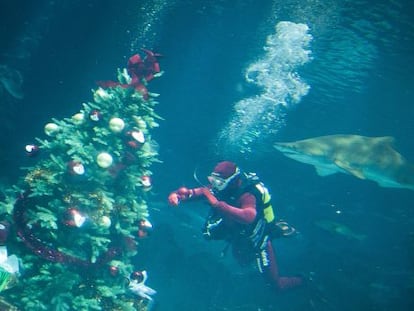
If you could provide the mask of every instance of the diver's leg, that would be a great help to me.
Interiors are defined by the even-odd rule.
[[[242,266],[246,266],[254,260],[254,250],[248,245],[246,245],[246,242],[241,242],[239,241],[232,244],[232,253],[235,260]]]
[[[270,240],[267,240],[265,246],[261,249],[257,255],[257,261],[260,272],[263,274],[267,282],[275,286],[278,290],[282,290],[291,288],[296,287],[302,285],[303,281],[301,277],[283,277],[279,276],[278,265],[277,267],[276,257]]]

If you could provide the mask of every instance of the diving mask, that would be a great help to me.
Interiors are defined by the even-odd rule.
[[[211,185],[213,190],[219,191],[223,191],[230,183],[232,181],[240,174],[240,170],[237,166],[235,173],[227,178],[222,178],[218,173],[214,172],[211,173],[207,178]]]

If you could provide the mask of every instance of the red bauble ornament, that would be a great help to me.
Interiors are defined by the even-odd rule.
[[[144,132],[138,129],[134,129],[130,131],[129,131],[126,133],[128,137],[129,137],[135,141],[141,144],[144,144],[145,142],[145,137]]]
[[[143,238],[148,237],[148,236],[152,231],[153,227],[151,223],[148,220],[144,219],[140,219],[138,223],[138,233],[137,233],[139,238]]]
[[[145,191],[149,191],[152,187],[152,182],[150,176],[145,175],[141,177],[141,185],[143,186],[143,190]]]
[[[7,241],[10,229],[10,224],[6,221],[1,221],[0,224],[0,245],[4,245]]]
[[[29,157],[33,157],[38,155],[39,151],[40,151],[39,146],[33,144],[29,144],[25,146],[25,149],[26,153]]]
[[[76,208],[69,208],[66,212],[64,216],[64,224],[71,227],[82,227],[86,220],[86,216],[82,215]]]
[[[102,115],[100,111],[98,110],[92,110],[89,115],[90,120],[95,121],[93,122],[97,122],[101,120],[102,119]]]
[[[120,172],[126,168],[126,165],[122,163],[117,163],[109,168],[108,171],[114,179],[115,178],[119,175]]]
[[[134,140],[129,140],[131,141],[127,141],[127,145],[131,148],[134,149],[138,149],[141,145],[137,142]]]
[[[141,147],[145,142],[145,138],[144,134],[141,130],[137,129],[133,129],[135,130],[127,131],[126,135],[129,140],[127,141],[127,145],[132,148],[135,149],[137,149]]]
[[[135,280],[138,282],[136,283],[141,283],[144,279],[144,273],[141,271],[135,271],[130,274],[130,280]]]
[[[119,274],[119,268],[116,266],[111,265],[110,267],[109,265],[109,273],[113,276],[115,277],[116,276]]]
[[[122,160],[122,162],[126,165],[131,165],[135,163],[136,163],[137,159],[137,158],[134,154],[130,152],[126,152],[123,157]]]
[[[124,246],[126,250],[126,251],[131,252],[136,252],[137,248],[137,244],[134,238],[130,236],[124,236],[123,241]]]
[[[72,161],[68,162],[67,166],[69,174],[74,175],[76,175],[80,176],[84,174],[85,173],[85,169],[82,163],[77,161]]]

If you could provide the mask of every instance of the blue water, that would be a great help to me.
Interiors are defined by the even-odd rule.
[[[166,74],[151,83],[151,91],[162,94],[156,111],[166,119],[153,135],[160,145],[160,157],[163,162],[154,166],[154,194],[151,210],[155,230],[153,236],[142,243],[136,266],[149,270],[149,285],[157,289],[157,310],[410,310],[414,308],[414,191],[381,188],[374,183],[343,175],[319,177],[311,167],[286,158],[272,148],[272,142],[295,140],[330,134],[351,134],[395,137],[397,149],[414,163],[414,107],[412,101],[414,94],[414,7],[411,1],[326,0],[162,1],[57,0],[53,1],[2,1],[0,5],[0,75],[10,75],[0,84],[0,158],[2,162],[1,183],[7,185],[15,182],[26,159],[21,147],[43,132],[43,125],[53,117],[62,118],[77,112],[82,102],[89,99],[96,80],[112,79],[115,68],[124,67],[128,57],[144,46],[163,54],[161,65]],[[274,242],[281,273],[311,275],[312,281],[305,289],[277,294],[266,288],[253,270],[237,267],[230,257],[220,258],[223,244],[204,241],[199,233],[207,208],[202,205],[188,205],[179,209],[169,209],[165,203],[167,194],[181,185],[196,186],[192,173],[196,167],[202,176],[217,159],[229,158],[248,170],[257,172],[273,192],[279,216],[292,222],[300,232],[298,238]],[[309,27],[299,38],[309,37],[308,43],[300,40],[288,43],[282,38],[277,44],[288,44],[293,54],[308,50],[309,60],[293,62],[290,68],[269,68],[269,54],[281,53],[281,46],[269,47],[269,36],[278,36],[275,27],[281,20]],[[323,219],[341,223],[366,238],[359,239],[324,230],[316,224]],[[293,74],[305,89],[289,86],[287,94],[279,94],[276,103],[263,98]],[[246,80],[246,70],[258,63],[271,73],[261,85],[256,79],[257,73],[249,75],[254,81]],[[249,111],[250,118],[241,120],[237,110],[241,105]],[[293,34],[290,28],[284,35],[289,39]],[[287,62],[285,52],[277,56]],[[8,91],[3,82],[12,83]]]

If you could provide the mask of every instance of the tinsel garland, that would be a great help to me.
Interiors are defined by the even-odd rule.
[[[13,216],[17,234],[28,248],[35,254],[42,258],[52,262],[56,262],[65,264],[74,265],[85,268],[88,268],[100,266],[108,262],[117,256],[121,251],[119,247],[111,246],[109,247],[107,252],[105,253],[93,263],[65,253],[49,246],[45,242],[41,241],[29,227],[27,224],[25,214],[26,210],[30,207],[30,203],[29,192],[25,192],[18,197],[14,205]]]

